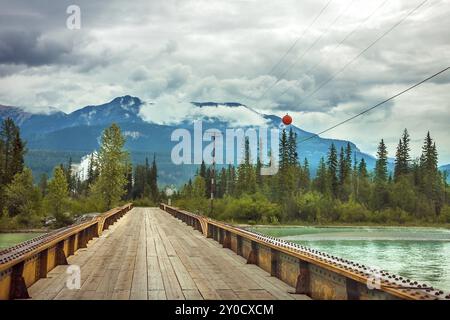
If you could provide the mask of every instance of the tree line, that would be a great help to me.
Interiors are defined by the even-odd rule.
[[[72,223],[85,213],[94,213],[103,212],[124,202],[134,200],[145,205],[155,205],[163,195],[159,191],[157,185],[158,174],[155,155],[151,167],[147,161],[144,165],[136,165],[133,170],[128,151],[124,150],[125,140],[118,125],[114,124],[104,130],[101,141],[101,145],[98,151],[90,155],[86,178],[82,177],[74,172],[72,161],[69,157],[67,164],[61,164],[55,167],[51,179],[45,174],[41,175],[38,183],[34,183],[32,171],[24,165],[24,158],[26,151],[25,143],[20,136],[20,128],[9,118],[2,122],[0,130],[0,229],[55,227],[60,227]]]
[[[279,146],[279,172],[272,176],[264,176],[259,173],[263,165],[257,157],[256,165],[252,162],[248,139],[244,145],[244,155],[242,163],[237,166],[222,167],[217,173],[203,163],[194,178],[188,181],[176,196],[176,203],[180,206],[198,212],[211,215],[219,219],[269,223],[289,222],[294,221],[316,223],[342,222],[349,223],[361,222],[382,223],[427,223],[450,222],[449,190],[446,173],[438,171],[438,154],[436,145],[429,132],[425,137],[421,155],[417,158],[412,158],[411,153],[409,132],[405,129],[399,141],[395,156],[394,169],[392,173],[388,171],[388,153],[383,139],[379,142],[375,169],[370,173],[364,158],[358,159],[349,142],[338,150],[334,144],[330,145],[327,156],[321,158],[314,178],[311,177],[309,163],[305,157],[301,162],[297,149],[297,137],[295,132],[291,129],[282,131]],[[212,212],[209,199],[212,187],[216,198]]]

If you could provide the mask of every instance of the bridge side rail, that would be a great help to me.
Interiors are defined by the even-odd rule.
[[[237,227],[164,204],[160,204],[160,208],[201,232],[207,237],[213,239],[246,259],[248,264],[254,264],[295,288],[295,294],[305,294],[314,299],[358,300],[369,299],[398,299],[419,300],[450,299],[450,295],[444,296],[443,292],[426,285],[382,271],[373,270],[366,266],[299,245]]]
[[[78,249],[87,247],[87,243],[93,238],[98,237],[115,222],[133,208],[133,204],[126,204],[126,205],[112,209],[88,221],[77,223],[70,226],[53,231],[49,233],[21,243],[15,246],[0,251],[0,300],[15,299],[24,299],[29,298],[27,288],[40,279],[46,277],[48,272],[58,265],[63,265],[67,264],[67,258],[75,253]]]

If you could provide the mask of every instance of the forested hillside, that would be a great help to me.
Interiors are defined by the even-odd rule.
[[[388,169],[387,152],[383,138],[379,143],[375,169],[370,172],[364,159],[356,160],[350,143],[337,149],[334,143],[330,146],[327,157],[321,158],[316,176],[312,179],[308,159],[299,159],[296,146],[297,137],[293,130],[283,131],[280,141],[280,165],[278,173],[273,176],[260,176],[260,168],[264,165],[259,162],[252,166],[248,140],[245,146],[245,159],[239,166],[224,168],[215,174],[212,169],[202,165],[196,176],[186,184],[178,195],[176,204],[184,208],[220,219],[256,223],[278,223],[282,222],[317,223],[397,223],[450,223],[450,192],[447,182],[447,174],[438,170],[438,149],[429,132],[425,138],[421,154],[418,158],[410,154],[410,137],[406,128],[397,146],[394,171],[390,173]],[[211,193],[211,178],[213,178],[216,199],[212,210],[209,198]]]

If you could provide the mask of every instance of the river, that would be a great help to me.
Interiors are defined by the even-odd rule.
[[[298,243],[324,252],[373,267],[385,270],[420,282],[424,282],[450,293],[450,230],[437,228],[401,227],[311,227],[285,226],[277,227],[257,226],[252,229],[261,233]]]
[[[43,233],[0,233],[0,250],[7,248],[19,243],[33,238],[38,236],[42,234]]]

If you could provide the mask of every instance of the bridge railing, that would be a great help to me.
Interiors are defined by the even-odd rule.
[[[11,299],[24,299],[29,298],[27,288],[40,279],[46,277],[48,272],[57,266],[67,264],[67,258],[75,253],[78,249],[87,247],[87,243],[92,239],[99,236],[111,225],[129,211],[133,206],[131,203],[126,205],[112,209],[87,221],[80,222],[51,232],[24,242],[9,248],[0,251],[0,300]]]
[[[450,295],[445,295],[443,291],[434,288],[385,271],[373,269],[361,264],[320,252],[316,250],[293,243],[234,226],[229,224],[191,213],[165,204],[160,204],[160,208],[201,232],[207,237],[213,239],[246,259],[247,263],[256,265],[293,287],[296,294],[305,294],[315,299],[359,300],[366,299],[397,299],[420,300],[450,299]]]

